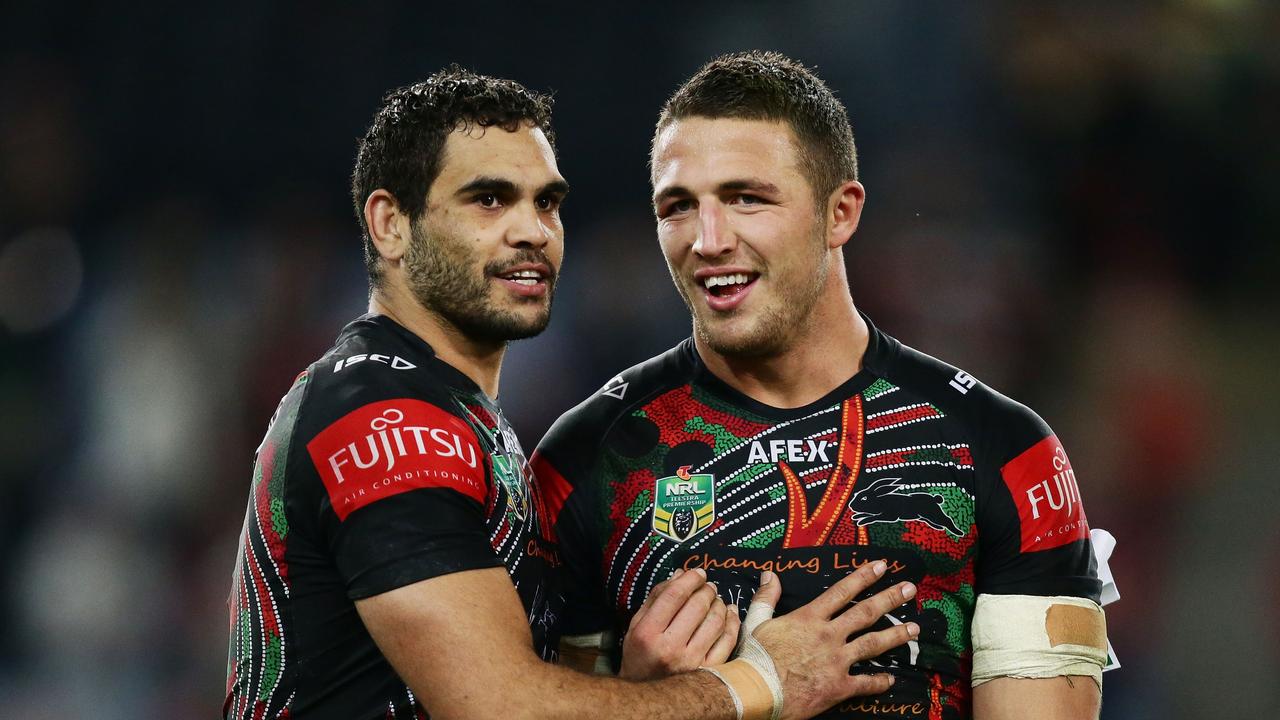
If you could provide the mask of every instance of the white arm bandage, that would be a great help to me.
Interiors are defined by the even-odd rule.
[[[1020,595],[998,595],[982,594],[978,596],[972,626],[973,658],[972,686],[976,686],[998,677],[1043,678],[1071,675],[1090,676],[1101,686],[1101,669],[1106,661],[1107,647],[1105,616],[1100,606],[1088,599],[1062,596],[1048,597]]]
[[[765,602],[751,602],[741,627],[738,646],[733,660],[722,665],[702,668],[720,679],[727,687],[735,706],[737,720],[778,720],[781,716],[784,698],[781,682],[771,656],[754,636],[754,631],[758,626],[772,617],[775,608]]]

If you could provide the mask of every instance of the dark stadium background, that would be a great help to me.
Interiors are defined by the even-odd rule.
[[[1280,5],[1254,0],[1167,0],[1163,2],[880,2],[552,4],[354,3],[347,7],[237,0],[217,4],[5,2],[0,8],[0,659],[0,717],[214,717],[221,702],[226,654],[226,597],[253,453],[280,393],[365,304],[358,236],[345,191],[355,142],[386,89],[421,78],[450,61],[556,93],[561,169],[575,188],[565,209],[567,261],[550,331],[510,350],[500,399],[530,450],[550,421],[623,368],[671,345],[688,330],[653,237],[645,162],[651,127],[664,96],[714,53],[747,48],[777,48],[815,66],[851,110],[869,202],[847,256],[857,302],[886,330],[1036,407],[1055,427],[1078,467],[1090,522],[1120,538],[1113,566],[1124,598],[1108,610],[1113,642],[1125,669],[1106,675],[1105,719],[1280,717],[1280,541],[1276,471],[1278,416],[1277,229],[1280,225]]]

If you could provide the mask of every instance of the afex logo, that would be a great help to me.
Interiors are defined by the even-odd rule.
[[[798,439],[782,440],[769,440],[767,450],[763,441],[753,441],[749,451],[748,462],[757,463],[776,463],[780,461],[785,461],[789,463],[821,461],[828,464],[827,449],[835,444],[827,440],[817,441],[810,439],[802,440]]]
[[[1056,436],[1051,435],[1020,454],[1001,469],[1002,476],[1018,508],[1021,528],[1021,548],[1023,552],[1051,549],[1088,537],[1088,528],[1074,471],[1066,454]]]
[[[308,452],[329,494],[332,506],[342,521],[355,510],[377,500],[410,490],[431,487],[448,487],[484,503],[485,498],[484,475],[478,442],[472,429],[462,419],[428,403],[407,398],[371,403],[346,415],[321,432],[307,444]]]

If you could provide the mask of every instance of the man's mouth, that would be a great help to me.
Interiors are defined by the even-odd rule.
[[[717,312],[729,312],[738,308],[750,293],[760,276],[757,272],[735,268],[726,268],[714,269],[706,268],[695,273],[694,278],[704,291],[703,298],[709,308]]]
[[[543,281],[545,277],[541,272],[534,270],[520,270],[498,275],[500,278],[514,282],[526,286],[533,286]]]
[[[701,279],[701,284],[708,293],[717,297],[731,297],[740,293],[753,283],[758,276],[753,273],[742,272],[722,275],[709,275]]]
[[[537,263],[523,263],[493,274],[497,280],[515,295],[523,297],[543,297],[548,293],[554,276],[548,265]]]

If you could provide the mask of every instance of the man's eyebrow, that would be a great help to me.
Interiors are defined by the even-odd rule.
[[[515,183],[507,179],[488,176],[482,176],[474,179],[456,190],[455,195],[467,195],[485,192],[504,195],[512,195],[516,193],[517,187]]]
[[[555,194],[563,196],[568,194],[570,187],[566,180],[561,179],[547,183],[538,191],[537,195]]]
[[[461,187],[456,191],[455,195],[462,196],[471,195],[479,193],[492,193],[497,195],[512,196],[517,195],[519,189],[516,183],[504,178],[486,176],[482,176],[474,179]],[[547,183],[537,190],[537,195],[554,194],[564,195],[569,192],[569,184],[563,180],[557,180]]]
[[[717,193],[740,191],[752,191],[764,194],[776,195],[781,192],[777,185],[762,180],[747,178],[727,180],[719,184],[716,188]],[[655,194],[652,201],[655,206],[672,197],[686,197],[692,195],[691,191],[681,186],[671,186]]]
[[[661,204],[663,201],[672,197],[686,197],[692,194],[688,189],[682,186],[670,186],[655,194],[652,201],[655,206]]]
[[[749,179],[736,179],[724,182],[719,185],[717,190],[721,192],[728,191],[740,191],[745,190],[758,192],[766,194],[776,194],[780,193],[780,189],[774,184],[761,180]]]

